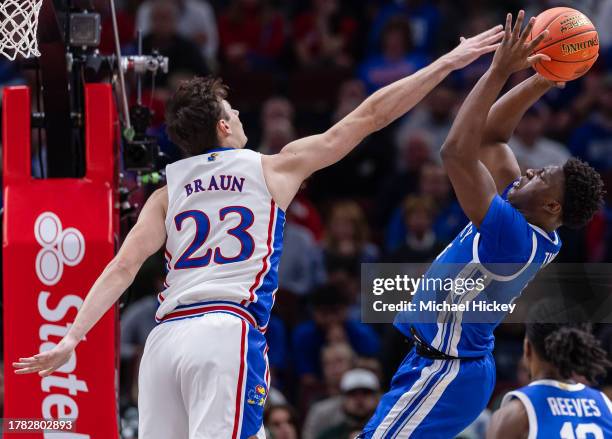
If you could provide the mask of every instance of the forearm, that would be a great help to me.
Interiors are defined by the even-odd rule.
[[[552,84],[541,76],[536,74],[527,79],[504,95],[495,103],[489,112],[484,133],[483,143],[493,143],[498,142],[507,143],[519,122],[527,110],[547,92],[552,88]]]
[[[490,68],[480,79],[465,100],[457,115],[441,151],[443,159],[453,157],[476,162],[479,157],[479,152],[488,113],[508,78],[507,74],[498,69]]]
[[[108,265],[93,285],[86,297],[67,335],[73,341],[78,343],[111,307],[132,282],[134,278],[133,270],[126,267],[120,262],[115,259],[108,264]]]
[[[428,66],[407,77],[388,85],[374,93],[362,103],[361,110],[373,118],[372,131],[380,130],[406,113],[423,99],[428,93],[445,79],[453,71],[452,62],[443,56]]]

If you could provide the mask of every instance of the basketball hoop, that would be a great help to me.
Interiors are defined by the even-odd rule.
[[[15,59],[17,55],[21,55],[26,58],[41,56],[40,55],[36,38],[39,13],[43,0],[2,0],[0,4],[0,53],[11,60]]]

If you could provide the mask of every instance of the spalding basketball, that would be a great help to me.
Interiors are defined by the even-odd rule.
[[[535,49],[533,54],[547,54],[552,60],[537,63],[534,67],[537,72],[548,79],[559,82],[573,80],[583,75],[590,69],[597,59],[599,50],[599,43],[598,34],[589,18],[579,11],[565,7],[555,7],[547,10],[538,15],[528,39],[530,40],[546,30],[550,33]]]

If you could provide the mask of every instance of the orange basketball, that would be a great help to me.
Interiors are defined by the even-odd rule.
[[[546,10],[537,16],[529,40],[547,29],[550,34],[534,49],[534,54],[539,53],[548,55],[552,60],[537,63],[534,67],[539,74],[553,81],[567,81],[575,79],[585,74],[595,62],[598,56],[599,48],[598,34],[589,18],[579,11],[565,7],[557,7]]]

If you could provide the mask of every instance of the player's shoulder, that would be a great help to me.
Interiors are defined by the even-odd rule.
[[[487,439],[503,439],[522,438],[527,437],[530,428],[527,408],[521,400],[515,397],[509,397],[505,403],[493,414],[487,432]],[[507,396],[517,393],[511,392]]]

